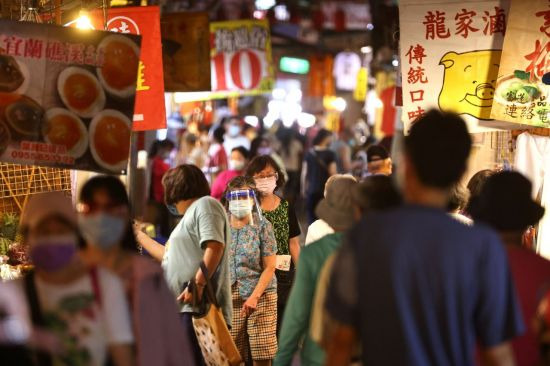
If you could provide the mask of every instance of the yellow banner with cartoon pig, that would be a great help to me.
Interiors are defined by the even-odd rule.
[[[548,99],[550,92],[550,9],[548,0],[536,0],[522,1],[512,0],[509,17],[495,93],[491,117],[497,119],[532,126],[550,128],[550,106]]]
[[[401,67],[403,91],[403,112],[402,117],[406,132],[412,122],[431,108],[459,113],[467,122],[470,132],[483,132],[498,126],[491,118],[491,110],[493,103],[502,49],[508,16],[509,0],[472,1],[440,0],[401,0],[400,5]]]

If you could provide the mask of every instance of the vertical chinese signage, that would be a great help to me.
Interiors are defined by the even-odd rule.
[[[162,49],[160,33],[160,18],[159,7],[155,6],[137,7],[111,8],[108,13],[107,30],[113,32],[138,35],[142,36],[141,52],[138,74],[136,99],[133,120],[133,131],[139,131],[161,129],[166,128],[166,121],[164,105],[164,86],[162,60]],[[102,11],[96,11],[93,21],[96,29],[103,29],[103,15]]]
[[[409,124],[430,108],[459,113],[467,122],[471,132],[483,130],[478,122],[490,119],[508,13],[509,1],[495,0],[468,2],[453,0],[426,1],[414,0],[402,0],[400,4],[401,66],[403,89],[403,119],[406,129]]]
[[[550,0],[542,0],[518,1],[513,0],[510,9],[510,15],[504,45],[492,112],[491,116],[496,119],[540,127],[550,128],[550,107],[548,100],[550,92]]]
[[[162,14],[161,26],[163,49],[164,80],[166,92],[198,92],[211,90],[209,37],[210,37],[208,13],[204,12],[187,12],[181,13]]]
[[[140,52],[140,36],[81,30],[49,25],[0,20],[0,161],[122,174],[126,171],[129,154],[131,129]]]
[[[268,22],[264,20],[244,20],[240,21],[217,22],[210,24],[212,90],[214,94],[237,95],[246,94],[250,95],[268,92],[272,89],[274,81],[274,74],[272,62],[270,32]]]

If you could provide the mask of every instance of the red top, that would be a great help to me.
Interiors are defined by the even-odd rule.
[[[550,262],[526,248],[507,245],[507,249],[510,267],[523,314],[524,323],[527,331],[524,335],[515,339],[512,343],[518,366],[527,366],[538,365],[539,359],[539,351],[536,336],[532,328],[533,320],[536,314],[536,310],[542,295],[541,291],[544,290],[544,286],[550,284]]]
[[[160,157],[158,156],[153,159],[152,165],[151,186],[151,192],[153,200],[160,203],[164,203],[164,189],[162,183],[162,179],[164,175],[171,167]]]
[[[234,170],[227,170],[220,173],[216,178],[212,185],[211,190],[211,196],[219,200],[220,200],[226,188],[228,183],[234,178],[241,175],[242,172]]]
[[[223,145],[220,144],[219,148],[218,149],[211,157],[208,164],[208,167],[213,168],[213,167],[217,167],[221,169],[222,170],[227,168],[227,155],[224,148],[223,149]]]

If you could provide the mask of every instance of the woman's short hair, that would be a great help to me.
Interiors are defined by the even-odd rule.
[[[164,198],[166,204],[175,204],[180,201],[204,197],[210,195],[210,190],[209,185],[202,171],[196,166],[188,164],[183,164],[166,172],[163,177],[162,182],[164,189]]]
[[[231,152],[237,151],[238,152],[243,156],[245,160],[248,160],[250,157],[250,153],[248,149],[243,146],[239,146],[232,149]]]
[[[331,136],[332,136],[333,133],[330,131],[326,129],[320,129],[314,138],[312,142],[314,146],[317,146],[321,144],[327,138]]]
[[[268,155],[263,155],[254,157],[247,167],[246,172],[246,176],[252,177],[262,171],[267,167],[270,166],[274,169],[277,174],[276,188],[279,189],[283,187],[286,181],[283,173],[278,165],[272,157]]]

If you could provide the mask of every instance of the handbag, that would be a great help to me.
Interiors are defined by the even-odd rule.
[[[208,271],[204,262],[201,262],[200,267],[207,282],[203,293],[204,300],[200,307],[201,311],[194,314],[192,320],[197,340],[199,344],[205,362],[207,366],[239,366],[242,362],[242,358],[231,336],[222,312],[215,296],[214,286],[212,281],[208,275]],[[193,306],[196,308],[200,300],[198,298],[197,286],[193,278],[189,284],[193,297]]]

